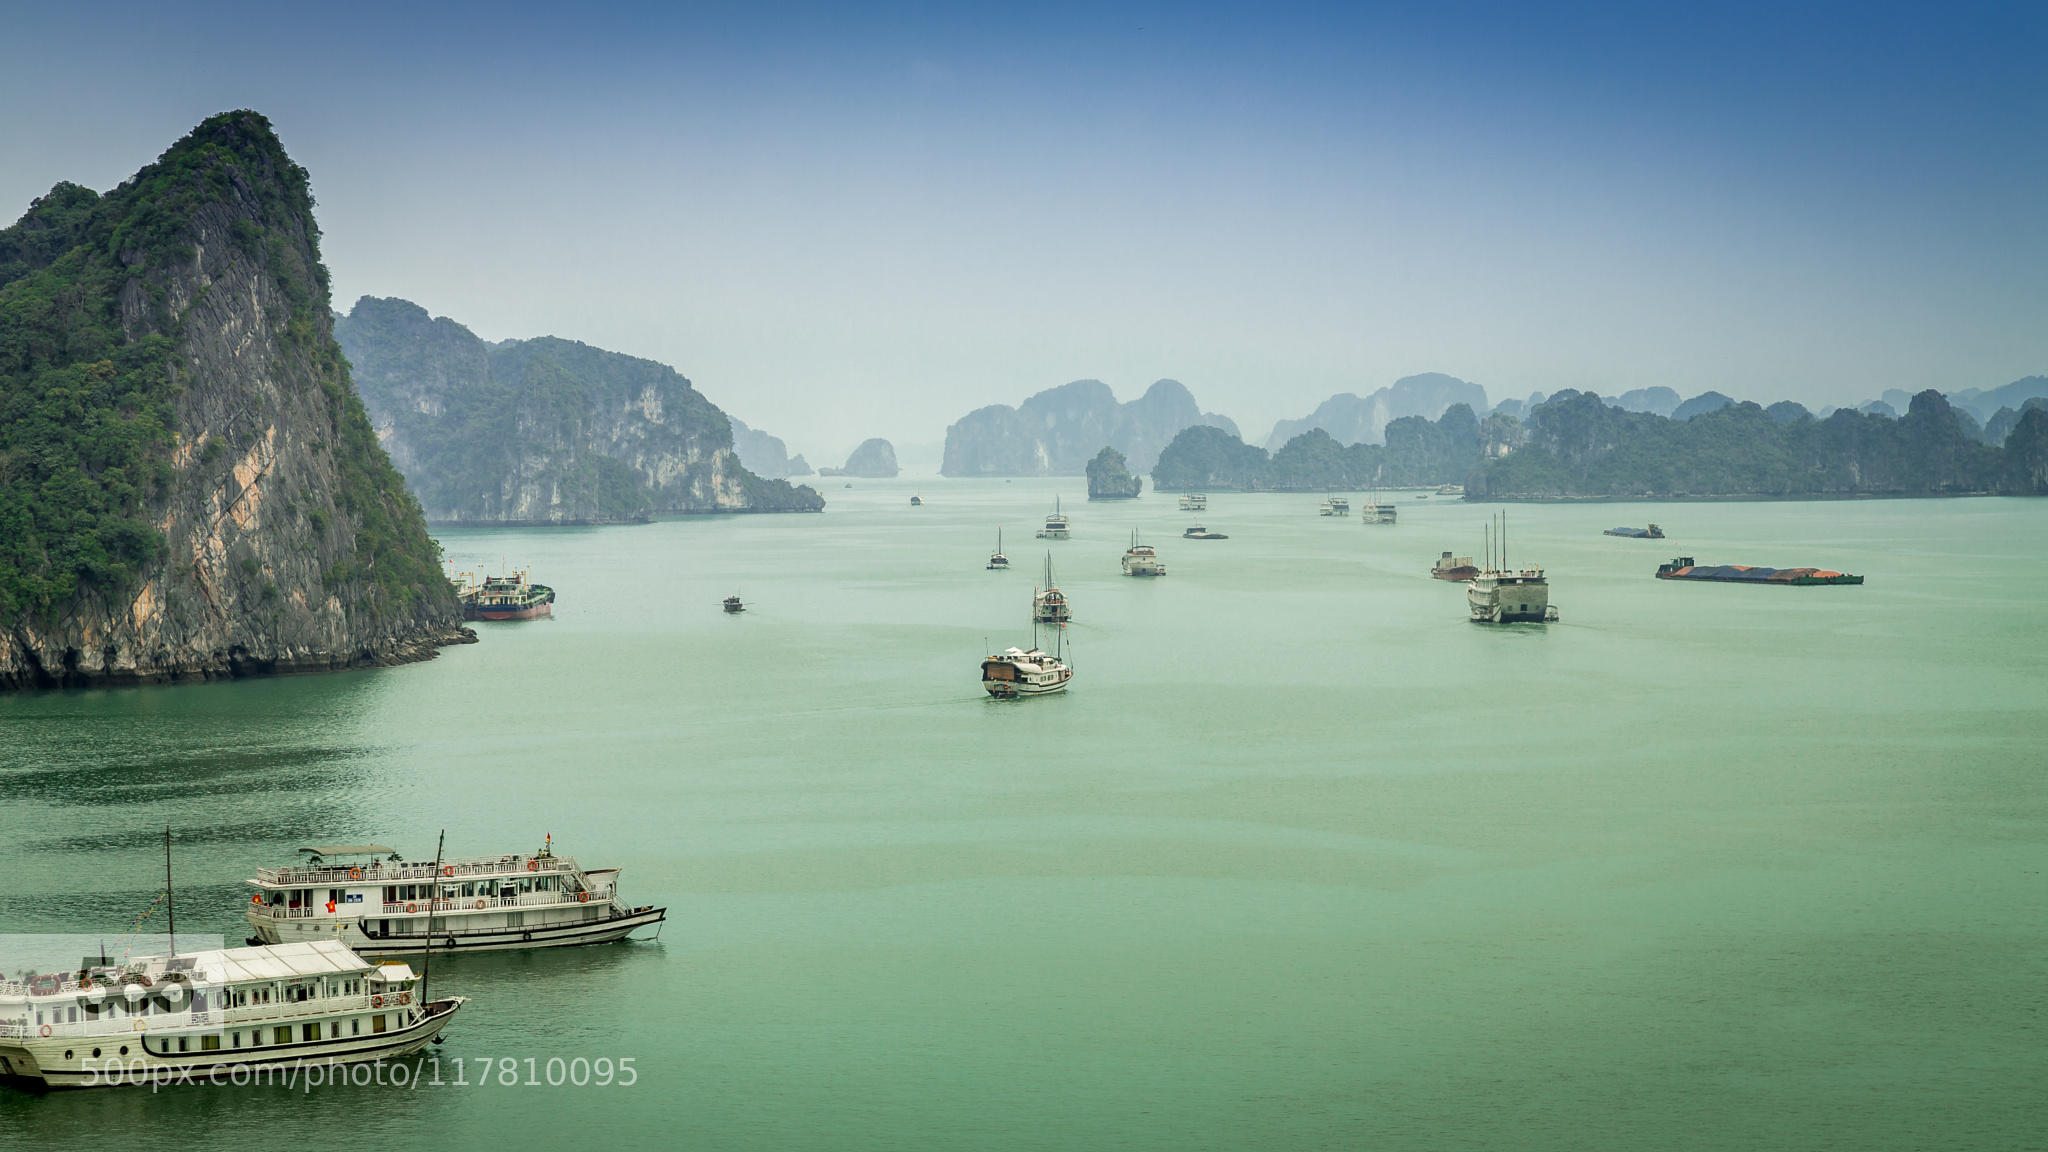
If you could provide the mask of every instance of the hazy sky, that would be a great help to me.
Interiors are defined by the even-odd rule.
[[[1990,387],[2048,368],[2048,5],[1496,5],[1437,0],[1397,5],[951,6],[250,4],[15,5],[0,34],[0,215],[10,220],[59,179],[110,188],[211,112],[262,110],[312,177],[338,306],[365,294],[405,296],[490,338],[555,334],[672,363],[729,412],[827,463],[867,435],[931,442],[967,410],[1082,377],[1103,378],[1126,400],[1168,375],[1258,439],[1335,391],[1369,391],[1415,371],[1445,371],[1481,383],[1494,398],[1579,386],[1608,394],[1647,385],[1838,405],[1897,389]]]

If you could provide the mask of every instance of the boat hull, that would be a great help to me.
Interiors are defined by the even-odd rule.
[[[627,911],[596,921],[569,921],[472,929],[462,927],[460,916],[436,911],[433,936],[425,935],[425,914],[402,919],[416,921],[389,932],[377,932],[371,925],[397,917],[370,917],[339,920],[328,918],[280,921],[249,917],[258,934],[250,941],[263,944],[288,943],[316,939],[340,939],[365,958],[388,958],[424,955],[430,938],[434,954],[523,950],[603,944],[623,940],[637,929],[665,922],[665,908],[646,907]]]
[[[432,1002],[417,1019],[399,1029],[376,1034],[252,1048],[183,1052],[153,1051],[148,1041],[219,1035],[230,1027],[249,1029],[291,1024],[310,1017],[248,1019],[210,1026],[81,1036],[0,1038],[0,1080],[35,1090],[201,1083],[227,1084],[256,1071],[285,1070],[301,1073],[311,1066],[327,1067],[396,1059],[416,1054],[440,1034],[465,1002],[464,996]]]
[[[551,617],[551,603],[541,603],[535,605],[520,607],[501,608],[495,607],[473,607],[465,611],[465,618],[472,620],[497,621],[524,620],[547,617]]]

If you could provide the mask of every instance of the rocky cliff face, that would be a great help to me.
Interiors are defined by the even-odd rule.
[[[1150,469],[1165,446],[1184,428],[1199,425],[1221,426],[1236,436],[1236,426],[1222,417],[1200,412],[1190,392],[1176,380],[1158,380],[1136,401],[1121,405],[1105,383],[1085,379],[1038,393],[1016,408],[998,404],[974,411],[948,428],[942,475],[952,476],[1080,475],[1095,452],[1105,444],[1122,451],[1136,470]]]
[[[1138,497],[1142,488],[1142,480],[1128,471],[1126,458],[1113,447],[1104,447],[1085,467],[1089,500],[1128,499]]]
[[[1278,421],[1266,443],[1267,451],[1276,451],[1302,433],[1318,428],[1327,432],[1340,445],[1382,443],[1386,424],[1411,415],[1434,421],[1454,404],[1464,403],[1477,412],[1487,410],[1487,401],[1482,387],[1438,372],[1405,377],[1363,398],[1348,392],[1330,397],[1305,419]]]
[[[766,479],[781,479],[813,475],[813,470],[800,454],[791,457],[783,440],[763,431],[751,428],[738,419],[728,416],[733,432],[735,452],[744,468]]]
[[[151,165],[104,197],[64,184],[0,236],[0,571],[0,687],[127,683],[341,668],[424,658],[469,635],[417,506],[378,446],[335,344],[306,173],[288,158],[264,117],[240,111],[208,119]]]
[[[871,438],[859,445],[841,468],[821,470],[821,475],[863,478],[894,478],[899,470],[893,446],[886,439]]]
[[[430,520],[453,522],[592,523],[680,513],[821,510],[824,501],[814,490],[756,476],[739,463],[729,419],[668,366],[553,337],[486,344],[463,326],[404,300],[364,297],[335,328],[381,440],[422,501]]]

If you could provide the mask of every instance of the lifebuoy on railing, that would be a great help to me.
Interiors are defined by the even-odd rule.
[[[479,897],[474,906],[476,909],[481,910],[486,907],[486,900]]]
[[[443,867],[442,873],[444,877],[452,877],[455,873],[455,869],[453,865]]]
[[[411,993],[408,991],[399,993],[398,1000],[401,1005],[408,1004],[411,1002]]]
[[[384,996],[380,995],[372,995],[372,1008],[380,1008],[384,1006]]]
[[[408,914],[416,914],[418,910],[418,905],[415,903],[408,903],[406,909]]]
[[[360,880],[363,874],[361,867],[351,867],[349,871],[349,878],[352,880]]]
[[[577,899],[579,903],[588,903],[591,894],[587,891],[583,891],[578,894]]]
[[[529,860],[526,865],[526,870],[530,871],[530,872],[538,870],[538,862],[534,860]]]
[[[40,1037],[47,1038],[51,1036],[53,1030],[51,1025],[45,1024],[40,1027]]]
[[[147,1021],[143,1019],[135,1019],[133,1029],[138,1032],[145,1031],[147,1027]]]

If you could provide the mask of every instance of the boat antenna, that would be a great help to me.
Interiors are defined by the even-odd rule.
[[[420,1004],[422,1011],[430,1013],[428,990],[428,975],[430,970],[433,938],[433,913],[435,904],[440,896],[443,852],[445,844],[445,827],[439,837],[427,904],[427,931],[421,972],[420,993]]]
[[[175,916],[171,866],[171,843],[170,828],[167,822],[164,835],[167,915],[169,940],[169,955],[176,956],[175,929]]]
[[[1508,568],[1507,531],[1507,512],[1504,508],[1501,514],[1502,536],[1502,568],[1505,572]]]

